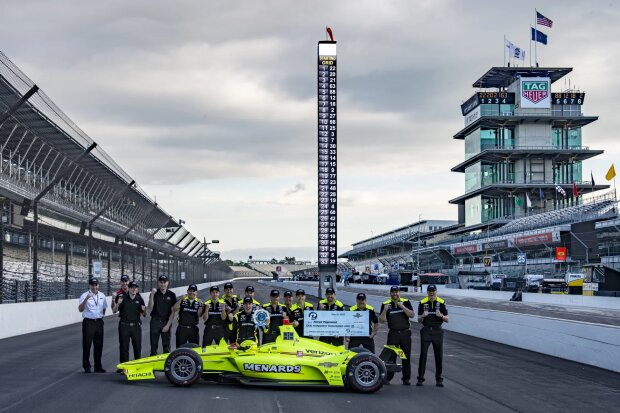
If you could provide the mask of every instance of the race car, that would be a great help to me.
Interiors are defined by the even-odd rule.
[[[221,382],[238,382],[245,385],[265,386],[310,387],[346,387],[358,392],[370,393],[375,392],[383,386],[387,371],[400,371],[401,366],[390,359],[405,358],[401,349],[387,345],[379,357],[360,347],[348,350],[341,346],[335,346],[308,338],[299,337],[292,325],[286,324],[280,327],[280,333],[275,342],[258,346],[252,341],[244,341],[240,346],[229,345],[223,340],[217,345],[212,345],[202,348],[195,345],[188,345],[178,348],[170,353],[148,357],[119,364],[117,368],[122,369],[128,380],[138,380],[155,379],[155,372],[162,372],[173,385],[187,387],[195,383],[199,378],[212,379]]]

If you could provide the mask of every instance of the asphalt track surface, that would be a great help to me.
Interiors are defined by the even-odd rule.
[[[205,412],[331,412],[411,412],[415,411],[450,412],[581,412],[585,411],[620,412],[620,374],[446,331],[444,346],[444,388],[434,387],[433,356],[429,354],[425,387],[401,386],[399,373],[390,385],[371,395],[353,393],[341,390],[290,390],[278,388],[256,388],[200,382],[189,388],[178,388],[170,385],[163,376],[154,381],[128,382],[124,376],[114,373],[118,357],[117,320],[113,317],[106,319],[103,364],[108,374],[84,374],[81,368],[81,325],[77,324],[26,335],[0,340],[0,412],[156,412],[162,411]],[[413,371],[415,376],[419,351],[419,336],[414,322],[413,345]],[[258,299],[266,302],[269,286],[254,283]],[[143,324],[143,356],[148,354],[148,319]],[[384,343],[387,331],[383,325],[376,341],[378,347]],[[239,295],[246,283],[236,282],[236,291]]]

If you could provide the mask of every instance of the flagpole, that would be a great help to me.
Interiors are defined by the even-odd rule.
[[[504,33],[503,55],[503,66],[506,67],[506,37]]]
[[[528,33],[528,37],[530,41],[529,42],[529,57],[530,67],[532,67],[532,46],[531,31],[532,27],[530,25],[530,32]]]
[[[534,34],[535,39],[534,43],[535,51],[535,63],[536,67],[538,67],[538,63],[537,48],[538,37],[537,24],[537,11],[535,8],[535,17],[534,21],[535,25],[534,27],[535,31]]]

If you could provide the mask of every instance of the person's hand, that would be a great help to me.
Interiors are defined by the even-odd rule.
[[[229,320],[232,321],[233,321],[234,317],[234,316],[232,313],[228,315]]]
[[[427,317],[428,315],[428,313],[425,309],[423,313],[422,312],[422,317]]]
[[[297,321],[293,321],[292,325],[295,327],[298,327],[299,326],[299,322]]]
[[[167,333],[169,331],[170,327],[169,325],[165,325],[162,329],[163,334],[164,333]]]
[[[119,306],[123,301],[123,297],[121,296],[119,296],[117,303]]]
[[[113,299],[116,298],[117,294],[118,293],[114,292],[113,291],[112,296]]]
[[[435,314],[436,316],[440,318],[444,316],[443,315],[440,310],[441,309],[437,308]]]
[[[399,309],[403,309],[405,308],[403,303],[399,301],[398,303],[397,301],[397,306]]]
[[[345,338],[346,342],[350,342],[350,337],[347,337]]]
[[[157,290],[158,289],[154,288],[151,290],[151,294],[155,294]]]

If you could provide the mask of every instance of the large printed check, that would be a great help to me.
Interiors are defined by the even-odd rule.
[[[356,337],[369,335],[369,320],[368,311],[311,311],[305,311],[304,320],[304,334],[308,336],[351,336]]]

